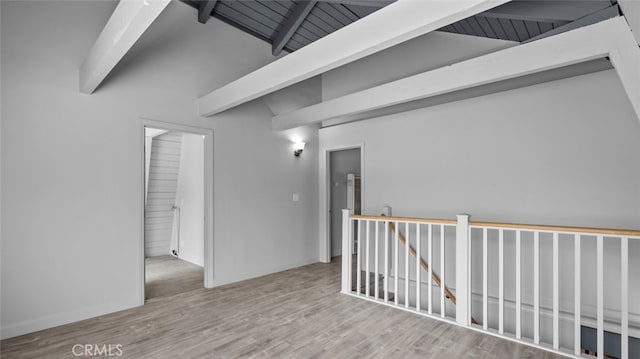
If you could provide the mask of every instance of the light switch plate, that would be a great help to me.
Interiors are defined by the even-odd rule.
[[[293,193],[292,200],[293,198],[293,202],[299,202],[299,194],[297,193]]]

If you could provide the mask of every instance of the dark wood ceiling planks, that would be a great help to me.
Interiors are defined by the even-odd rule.
[[[210,15],[271,44],[277,40],[279,31],[289,31],[293,33],[274,51],[274,55],[282,49],[289,52],[295,51],[337,30],[374,12],[391,3],[387,0],[321,0],[313,2],[311,10],[307,12],[303,20],[298,22],[295,29],[284,28],[287,21],[294,13],[296,2],[289,0],[218,0]],[[504,5],[439,29],[445,32],[521,42],[538,37],[546,32],[560,28],[572,22],[608,8],[616,7],[616,0],[516,0]],[[193,0],[181,0],[198,10],[200,3]]]

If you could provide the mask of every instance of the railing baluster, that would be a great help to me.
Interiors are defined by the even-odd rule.
[[[539,281],[540,276],[539,259],[540,255],[539,251],[539,232],[535,230],[534,235],[534,343],[539,345],[540,341],[540,279]]]
[[[361,261],[362,253],[361,255],[362,249],[362,221],[357,219],[357,251],[356,258],[357,256],[356,281],[356,291],[358,295],[361,295],[362,282],[361,281],[361,275],[362,265]]]
[[[629,286],[628,269],[629,264],[628,251],[628,237],[622,237],[621,240],[621,359],[629,359],[628,337],[629,327],[628,320],[629,322],[629,291],[628,284]]]
[[[504,230],[500,228],[499,233],[499,333],[502,334],[504,333]]]
[[[559,253],[558,232],[553,232],[553,251],[552,255],[553,259],[553,345],[554,349],[559,349],[559,273]]]
[[[421,303],[421,257],[421,240],[420,225],[418,222],[416,225],[416,301],[415,308],[416,306],[416,311],[420,311]]]
[[[482,244],[483,246],[483,329],[486,330],[488,329],[488,231],[486,227],[483,230]]]
[[[385,254],[384,261],[384,301],[388,303],[389,290],[388,286],[389,266],[389,238],[389,222],[385,221],[384,224],[385,233],[384,238],[384,256]]]
[[[407,221],[405,224],[405,272],[404,270],[405,276],[405,297],[404,304],[405,308],[409,308],[409,288],[410,284],[409,261],[409,253],[410,241],[409,224]]]
[[[398,284],[399,280],[398,266],[399,256],[399,223],[395,221],[394,241],[395,241],[394,245],[395,249],[394,254],[394,273],[395,277],[394,284],[394,301],[395,305],[399,305],[398,292],[399,288]]]
[[[432,315],[432,304],[433,300],[432,296],[433,278],[432,280],[433,275],[432,268],[433,261],[432,260],[433,256],[432,255],[433,247],[432,242],[433,232],[433,228],[432,224],[428,224],[428,241],[427,245],[428,255],[427,254],[428,260],[428,293],[427,291],[428,299],[428,313]]]
[[[597,358],[604,358],[604,285],[604,244],[603,235],[597,235],[597,275],[597,281]]]
[[[581,355],[581,238],[580,234],[575,234],[574,239],[574,353],[577,357]]]
[[[379,241],[379,222],[376,221],[374,222],[375,226],[375,242],[374,246],[375,250],[374,269],[375,273],[375,288],[374,290],[375,294],[375,298],[378,299],[379,297]]]
[[[370,275],[370,253],[371,249],[370,236],[370,221],[365,221],[366,229],[366,256],[365,271],[366,275],[365,282],[365,294],[368,298],[370,295],[370,284],[371,280]]]
[[[516,338],[521,340],[521,308],[522,303],[521,290],[521,231],[516,229]]]
[[[441,269],[441,277],[440,275],[441,282],[441,286],[440,290],[441,296],[440,300],[441,310],[441,316],[443,319],[446,315],[445,300],[445,290],[446,286],[445,277],[445,227],[442,223],[440,227],[441,233],[440,259]]]

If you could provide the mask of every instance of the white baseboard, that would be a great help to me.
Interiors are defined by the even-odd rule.
[[[182,261],[187,262],[194,265],[204,268],[204,265],[202,264],[196,263],[183,257],[180,257],[179,254],[176,258]]]
[[[99,316],[135,307],[140,305],[138,299],[121,303],[110,303],[93,307],[80,309],[68,312],[56,314],[44,317],[7,325],[3,324],[0,330],[0,338],[5,339],[46,329],[74,322]]]
[[[221,279],[214,278],[213,284],[211,288],[255,278],[261,277],[267,275],[276,273],[287,270],[292,269],[311,264],[320,262],[314,257],[279,266],[272,267],[266,270],[261,270],[261,271],[243,275],[238,277]]]

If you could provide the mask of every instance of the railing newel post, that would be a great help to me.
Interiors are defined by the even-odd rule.
[[[462,325],[469,326],[471,323],[471,313],[470,306],[471,302],[470,279],[470,242],[469,219],[470,215],[466,214],[457,214],[456,237],[456,292],[455,294],[457,299],[456,308],[456,322]]]
[[[352,222],[351,218],[352,210],[344,209],[342,211],[342,284],[341,292],[346,294],[351,292],[352,272],[352,261],[353,235]]]

